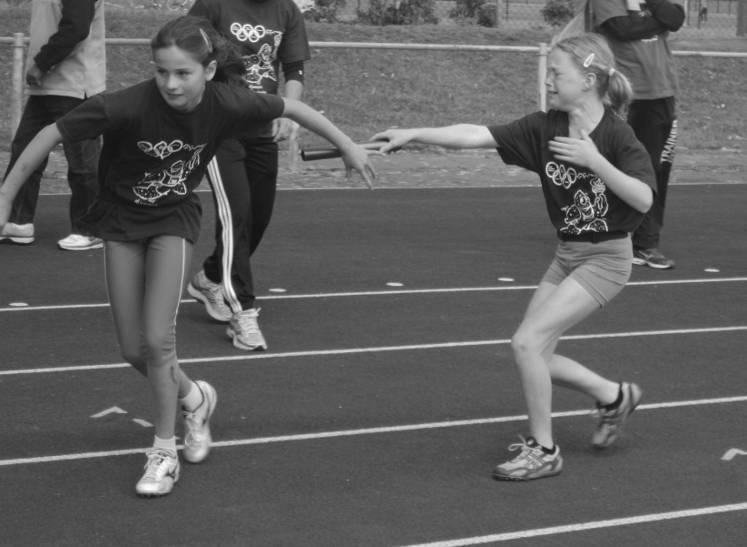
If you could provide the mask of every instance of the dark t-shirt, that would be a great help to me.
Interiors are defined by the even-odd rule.
[[[237,46],[243,58],[245,67],[245,80],[248,87],[256,92],[274,94],[278,94],[280,65],[302,61],[310,60],[310,52],[303,15],[293,0],[197,0],[190,10],[190,15],[205,17],[215,29]],[[271,136],[271,126],[266,126],[260,136],[266,137]]]
[[[167,105],[160,94],[154,80],[148,80],[124,90],[95,96],[58,120],[57,126],[65,140],[76,141],[103,136],[103,145],[99,162],[100,195],[83,219],[93,234],[107,240],[130,241],[158,235],[174,235],[195,242],[199,234],[201,209],[199,199],[193,192],[200,183],[218,144],[224,140],[282,115],[284,107],[282,99],[219,83],[208,82],[201,103],[190,113],[179,112]]]
[[[558,234],[577,235],[592,232],[634,231],[644,216],[613,193],[596,174],[586,168],[557,160],[548,148],[549,141],[557,136],[569,136],[569,126],[567,112],[552,110],[548,112],[537,112],[505,125],[488,127],[498,146],[498,151],[505,163],[520,166],[537,173],[540,178],[547,209],[552,223]],[[650,157],[629,126],[607,109],[602,119],[590,136],[600,153],[619,170],[646,183],[653,188],[655,179]]]

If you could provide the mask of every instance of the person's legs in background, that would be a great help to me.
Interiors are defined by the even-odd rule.
[[[9,220],[0,233],[0,240],[23,245],[34,243],[34,228],[33,223],[39,191],[41,179],[47,164],[46,159],[29,177],[20,189],[14,201]],[[18,158],[26,147],[41,129],[54,121],[47,107],[46,97],[30,95],[26,103],[18,127],[11,143],[11,152],[9,162],[4,177],[10,172]]]
[[[80,223],[81,219],[98,195],[98,189],[97,166],[101,148],[99,139],[76,142],[63,142],[63,147],[68,165],[68,180],[71,191],[69,210],[71,226],[71,234],[57,242],[62,250],[86,250],[100,248],[104,245],[101,239],[92,236]]]
[[[659,248],[661,231],[663,226],[665,206],[677,135],[677,121],[675,115],[675,99],[671,97],[655,100],[635,101],[631,104],[628,120],[638,138],[645,147],[651,157],[656,177],[657,190],[653,205],[633,235],[634,256],[633,263],[637,265],[645,265],[657,269],[669,269],[674,267],[675,261],[663,254]]]

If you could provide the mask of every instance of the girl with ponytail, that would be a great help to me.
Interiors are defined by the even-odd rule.
[[[504,162],[534,171],[539,176],[547,208],[558,240],[554,258],[532,297],[523,318],[511,341],[529,414],[528,435],[508,448],[520,454],[495,468],[492,475],[499,480],[530,480],[559,474],[564,462],[553,436],[551,420],[552,384],[570,388],[590,396],[596,403],[599,420],[590,442],[597,448],[609,447],[619,436],[623,424],[639,403],[643,392],[635,383],[610,381],[569,358],[555,352],[563,334],[609,302],[629,280],[633,255],[630,235],[653,202],[654,173],[647,152],[622,117],[632,95],[628,81],[614,66],[614,59],[604,39],[591,33],[557,41],[549,52],[546,82],[549,112],[537,112],[505,125],[461,124],[437,128],[392,129],[376,134],[373,139],[385,141],[379,150],[384,154],[412,142],[455,148],[496,148]]]

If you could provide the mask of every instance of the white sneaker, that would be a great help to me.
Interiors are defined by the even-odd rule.
[[[58,247],[63,250],[77,251],[81,251],[95,249],[103,248],[103,240],[97,237],[78,234],[73,233],[58,241]]]
[[[204,304],[207,312],[213,319],[223,322],[228,322],[231,318],[233,314],[225,299],[224,293],[222,285],[214,283],[208,279],[203,270],[200,270],[193,278],[188,285],[187,290],[190,295]]]
[[[180,472],[180,464],[176,452],[155,448],[151,448],[145,451],[147,459],[145,466],[145,473],[136,485],[136,491],[138,495],[149,497],[166,495],[171,492],[175,483],[178,481]]]
[[[7,222],[2,228],[0,232],[0,241],[8,240],[13,243],[21,245],[27,245],[34,242],[34,227],[33,223],[22,224],[18,224]]]
[[[241,349],[250,351],[267,349],[267,345],[258,324],[259,308],[253,308],[236,313],[231,318],[226,332],[228,336],[232,338],[234,347]]]
[[[203,400],[200,406],[192,412],[184,410],[183,414],[185,430],[185,437],[183,453],[185,460],[192,463],[198,463],[204,460],[209,453],[212,439],[210,429],[210,419],[214,411],[217,401],[217,392],[209,383],[198,379],[195,383],[203,396]]]

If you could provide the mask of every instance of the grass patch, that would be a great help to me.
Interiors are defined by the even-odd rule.
[[[434,51],[314,48],[307,69],[306,102],[324,112],[345,131],[357,139],[366,139],[374,132],[390,126],[440,125],[458,122],[487,123],[506,122],[537,109],[537,57],[534,53]],[[677,57],[681,88],[678,100],[680,123],[680,147],[694,149],[743,148],[747,132],[743,121],[747,112],[747,99],[743,91],[747,77],[747,60],[730,58]],[[373,27],[361,25],[307,23],[311,41],[535,45],[550,38],[552,30],[540,23],[532,28],[513,31],[471,26],[439,25]],[[107,48],[108,66],[108,89],[115,90],[150,77],[149,52],[145,46],[111,46]],[[107,37],[149,38],[173,13],[155,11],[114,9],[107,10]],[[28,8],[7,8],[0,10],[0,36],[10,36],[15,32],[28,32]],[[0,44],[0,101],[8,106],[10,94],[11,47]],[[688,49],[744,50],[747,40],[688,43]],[[0,112],[0,133],[7,135],[11,132],[8,108]],[[686,49],[682,44],[675,42],[675,49]],[[304,142],[314,141],[310,136],[304,135]],[[7,139],[1,147],[8,149]]]

